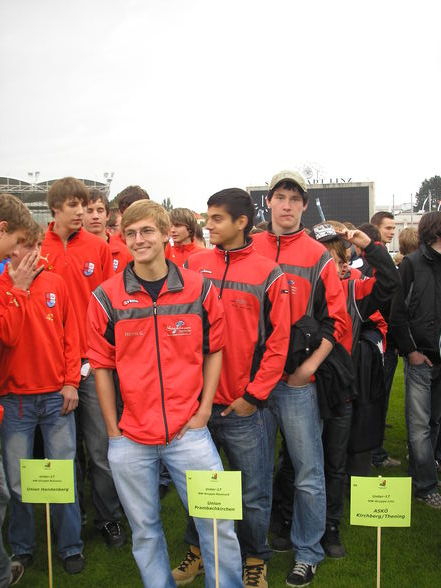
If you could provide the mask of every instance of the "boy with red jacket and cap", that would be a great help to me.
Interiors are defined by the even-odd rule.
[[[339,342],[346,328],[348,319],[344,295],[331,257],[324,247],[306,234],[301,223],[301,218],[308,205],[306,181],[298,172],[287,170],[277,174],[271,179],[267,200],[272,219],[267,231],[252,236],[257,251],[279,263],[288,280],[291,306],[291,322],[294,326],[300,319],[306,316],[316,320],[320,327],[322,338],[319,347],[284,380],[280,381],[273,391],[270,400],[270,407],[284,435],[295,473],[294,487],[293,520],[291,531],[291,539],[295,553],[295,565],[285,581],[290,586],[305,586],[313,580],[317,566],[324,557],[324,552],[320,541],[325,531],[326,503],[321,424],[314,374],[331,351],[335,342]]]
[[[123,214],[121,228],[134,259],[125,270],[96,289],[90,303],[88,314],[89,359],[96,371],[97,391],[109,438],[109,461],[120,499],[132,529],[133,551],[144,585],[154,588],[170,588],[175,585],[170,569],[164,534],[159,516],[159,475],[161,463],[167,468],[185,507],[187,503],[185,470],[222,470],[222,463],[206,426],[221,370],[223,339],[223,311],[214,288],[208,280],[165,259],[164,248],[169,232],[169,218],[164,208],[147,199],[132,204]],[[233,521],[218,521],[219,555],[219,585],[234,588],[242,587],[239,545],[235,534]],[[208,587],[215,584],[213,525],[210,519],[195,518],[206,568]],[[114,368],[118,374],[124,409],[119,422],[115,405]]]
[[[32,564],[35,545],[35,532],[33,506],[21,501],[20,459],[32,459],[35,429],[39,424],[43,434],[46,458],[75,460],[76,444],[74,411],[78,403],[77,390],[80,378],[80,359],[78,329],[66,286],[61,277],[40,268],[29,287],[29,299],[26,306],[25,319],[25,337],[15,328],[4,330],[1,336],[2,344],[1,362],[8,366],[5,380],[1,387],[1,404],[4,408],[5,418],[1,433],[5,469],[11,494],[11,507],[9,527],[9,542],[14,552],[12,560],[21,562],[25,568]],[[78,499],[74,503],[51,505],[52,515],[58,551],[66,571],[72,574],[81,572],[84,567],[82,552],[83,544],[80,537],[81,521]],[[34,222],[24,243],[17,245],[11,256],[11,269],[16,270],[27,254],[36,252],[34,271],[37,266],[43,233],[41,227]],[[4,305],[7,301],[6,293],[10,291],[13,285],[8,269],[0,278],[0,304]]]
[[[241,189],[233,188],[220,191],[209,198],[206,228],[210,231],[210,241],[217,247],[192,254],[186,264],[212,281],[224,306],[226,322],[226,342],[219,385],[216,392],[209,427],[218,446],[224,447],[231,469],[242,471],[243,505],[243,520],[238,522],[238,536],[244,563],[243,586],[267,587],[266,564],[271,554],[267,539],[271,508],[272,462],[265,424],[267,410],[264,406],[270,392],[282,375],[285,363],[290,331],[288,290],[285,276],[276,263],[256,253],[249,235],[254,220],[254,206],[248,193]],[[190,524],[186,537],[191,549],[182,563],[172,572],[178,585],[188,583],[201,569],[199,544],[194,527]]]

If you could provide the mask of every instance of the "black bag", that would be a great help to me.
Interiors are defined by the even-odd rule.
[[[289,347],[285,369],[288,374],[292,374],[296,369],[313,351],[319,347],[322,338],[319,323],[313,318],[305,314],[304,316],[291,326],[291,330]]]

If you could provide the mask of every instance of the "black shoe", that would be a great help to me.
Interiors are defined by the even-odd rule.
[[[124,545],[126,541],[126,536],[121,526],[118,522],[114,521],[108,521],[102,526],[101,532],[105,540],[106,544],[110,547],[120,547]]]
[[[309,585],[312,581],[316,572],[317,565],[312,565],[300,562],[296,562],[292,570],[288,575],[286,579],[286,585],[293,587],[301,587]]]
[[[290,538],[291,528],[291,521],[284,520],[280,525],[278,534],[271,538],[270,543],[271,549],[277,552],[286,552],[292,550],[293,546]]]
[[[22,563],[18,561],[12,561],[10,567],[10,578],[8,586],[12,586],[18,583],[19,581],[22,577],[24,573],[24,567]]]
[[[85,557],[81,554],[74,554],[76,555],[69,556],[63,559],[63,565],[64,569],[67,573],[73,575],[82,572],[85,566]]]
[[[327,556],[333,558],[338,559],[346,557],[346,552],[339,535],[339,528],[335,525],[327,525],[325,532],[321,540],[322,546]]]
[[[28,553],[23,553],[25,554],[15,554],[11,556],[11,562],[18,562],[22,564],[25,569],[29,567],[33,564],[33,555]]]

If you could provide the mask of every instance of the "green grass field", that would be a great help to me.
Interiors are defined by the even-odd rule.
[[[441,527],[441,512],[414,501],[412,505],[412,526],[408,528],[385,528],[382,532],[382,586],[394,588],[417,587],[430,587],[440,585]],[[85,572],[76,576],[68,576],[54,556],[54,587],[83,587],[108,586],[112,588],[140,587],[141,583],[129,546],[111,550],[104,545],[100,535],[92,527],[93,514],[90,510],[84,537],[87,562]],[[326,560],[319,568],[313,584],[318,587],[343,588],[372,587],[376,585],[376,528],[349,526],[349,505],[347,505],[345,518],[342,527],[342,535],[348,554],[344,560]],[[406,439],[404,419],[404,401],[402,367],[400,363],[396,374],[389,412],[388,421],[394,426],[386,430],[386,447],[392,456],[402,460],[403,466],[382,471],[376,469],[372,475],[406,476]],[[170,557],[173,565],[177,564],[185,553],[186,547],[182,540],[185,524],[184,511],[173,488],[162,502],[162,515],[169,546]],[[38,506],[38,548],[33,566],[26,572],[19,586],[40,588],[48,585],[45,528],[43,508]],[[292,565],[292,554],[274,554],[269,566],[269,585],[273,588],[284,587],[286,575]],[[205,586],[201,577],[192,584],[195,588]]]

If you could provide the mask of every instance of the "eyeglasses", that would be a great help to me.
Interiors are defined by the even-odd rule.
[[[147,238],[156,232],[156,229],[151,227],[142,227],[141,229],[137,230],[128,230],[124,232],[126,240],[135,240],[138,234],[140,235],[142,239],[146,239]]]

